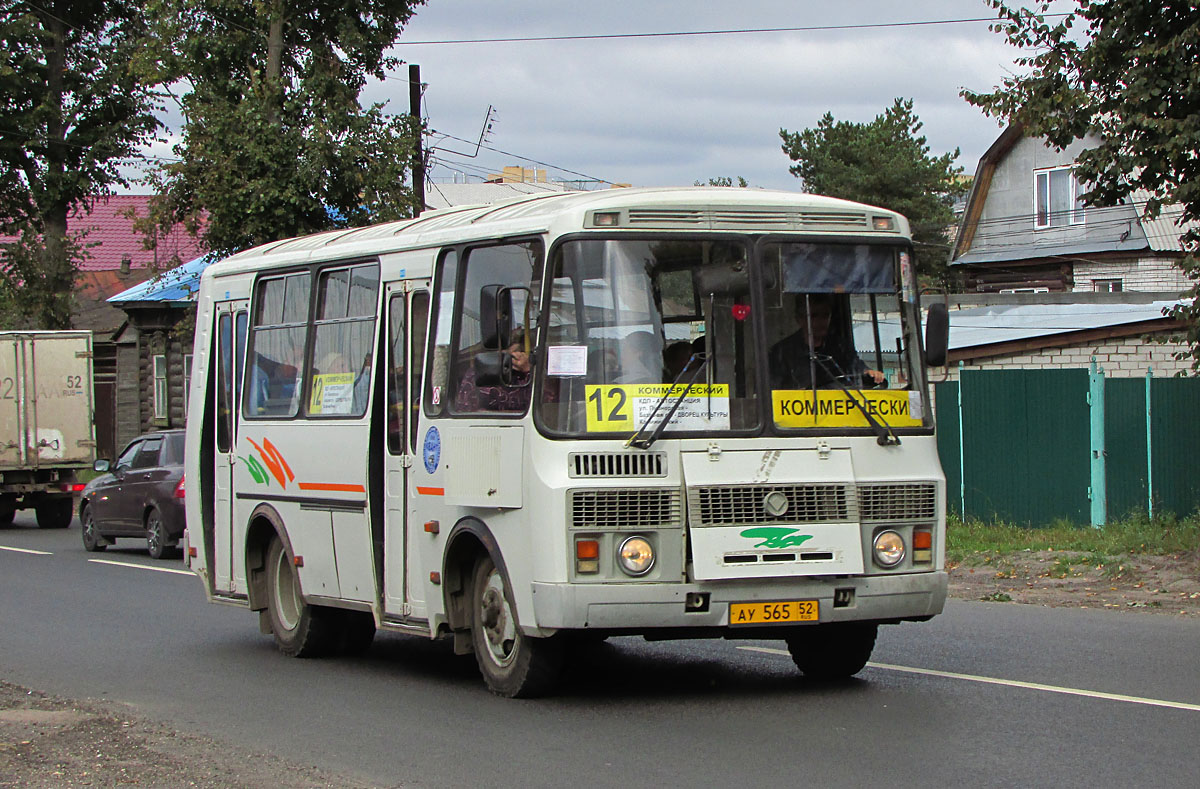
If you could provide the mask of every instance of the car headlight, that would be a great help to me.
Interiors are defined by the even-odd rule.
[[[648,540],[639,536],[632,536],[625,539],[620,545],[617,552],[618,563],[623,571],[630,576],[641,576],[650,571],[654,563],[654,554],[653,549]]]
[[[902,536],[895,531],[887,530],[881,532],[875,537],[873,546],[874,560],[880,566],[886,568],[896,567],[904,558],[906,553],[906,547]]]

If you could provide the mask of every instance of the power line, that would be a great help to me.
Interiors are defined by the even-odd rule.
[[[504,155],[509,156],[559,171],[579,176],[588,180],[595,181],[612,185],[614,182],[535,159],[499,149],[485,144],[480,144],[482,148]],[[472,145],[476,142],[432,129],[428,129],[430,134],[439,134],[449,139]],[[446,153],[453,153],[451,150]]]
[[[983,18],[932,20],[905,22],[871,23],[790,27],[723,29],[692,31],[673,31],[638,33],[570,35],[427,40],[421,41],[395,41],[396,46],[468,44],[602,40],[686,37],[802,32],[817,32],[874,29],[888,29],[987,22],[994,23],[998,21],[995,17]],[[1045,14],[1044,18],[1066,17],[1070,14]]]

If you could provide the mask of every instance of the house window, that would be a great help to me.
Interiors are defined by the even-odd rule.
[[[1120,278],[1113,279],[1097,279],[1093,280],[1094,292],[1123,292],[1123,280]]]
[[[183,409],[186,420],[187,409],[189,400],[189,395],[192,377],[192,364],[193,354],[185,354],[183,357]]]
[[[153,356],[153,396],[154,416],[156,420],[162,420],[168,417],[167,372],[166,354],[158,354]]]
[[[1035,171],[1035,229],[1042,229],[1082,224],[1084,220],[1084,207],[1079,197],[1080,189],[1072,168],[1064,167]]]

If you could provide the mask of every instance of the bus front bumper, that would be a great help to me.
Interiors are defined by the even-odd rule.
[[[633,632],[674,628],[728,629],[731,634],[738,629],[729,625],[729,605],[739,603],[814,600],[819,602],[819,622],[877,621],[892,622],[910,619],[926,619],[941,612],[947,595],[948,577],[945,571],[847,578],[815,578],[671,584],[564,584],[532,583],[536,627],[540,630],[587,629]],[[706,608],[698,611],[687,606],[688,594],[707,595]],[[835,591],[839,599],[835,606]]]

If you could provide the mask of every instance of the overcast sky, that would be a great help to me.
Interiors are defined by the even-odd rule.
[[[545,162],[551,179],[591,178],[642,185],[687,185],[716,176],[742,176],[758,187],[798,189],[779,139],[779,128],[796,131],[813,126],[826,111],[839,120],[870,121],[900,96],[912,98],[934,155],[961,148],[959,163],[970,173],[1001,127],[961,99],[960,89],[989,89],[1013,69],[1014,50],[984,22],[937,25],[675,37],[497,43],[408,43],[470,38],[528,37],[924,22],[938,20],[995,19],[983,0],[844,0],[838,3],[785,0],[690,1],[686,0],[607,0],[598,4],[547,0],[430,0],[411,21],[394,52],[407,63],[419,64],[426,88],[424,110],[430,128],[471,141],[477,140],[490,104],[496,111],[485,144],[508,154],[483,149],[475,159],[453,153],[474,153],[474,145],[434,136],[436,166],[429,175],[437,181],[494,171],[506,164],[526,164],[515,155]],[[365,93],[364,100],[388,100],[391,111],[408,110],[407,64]]]

